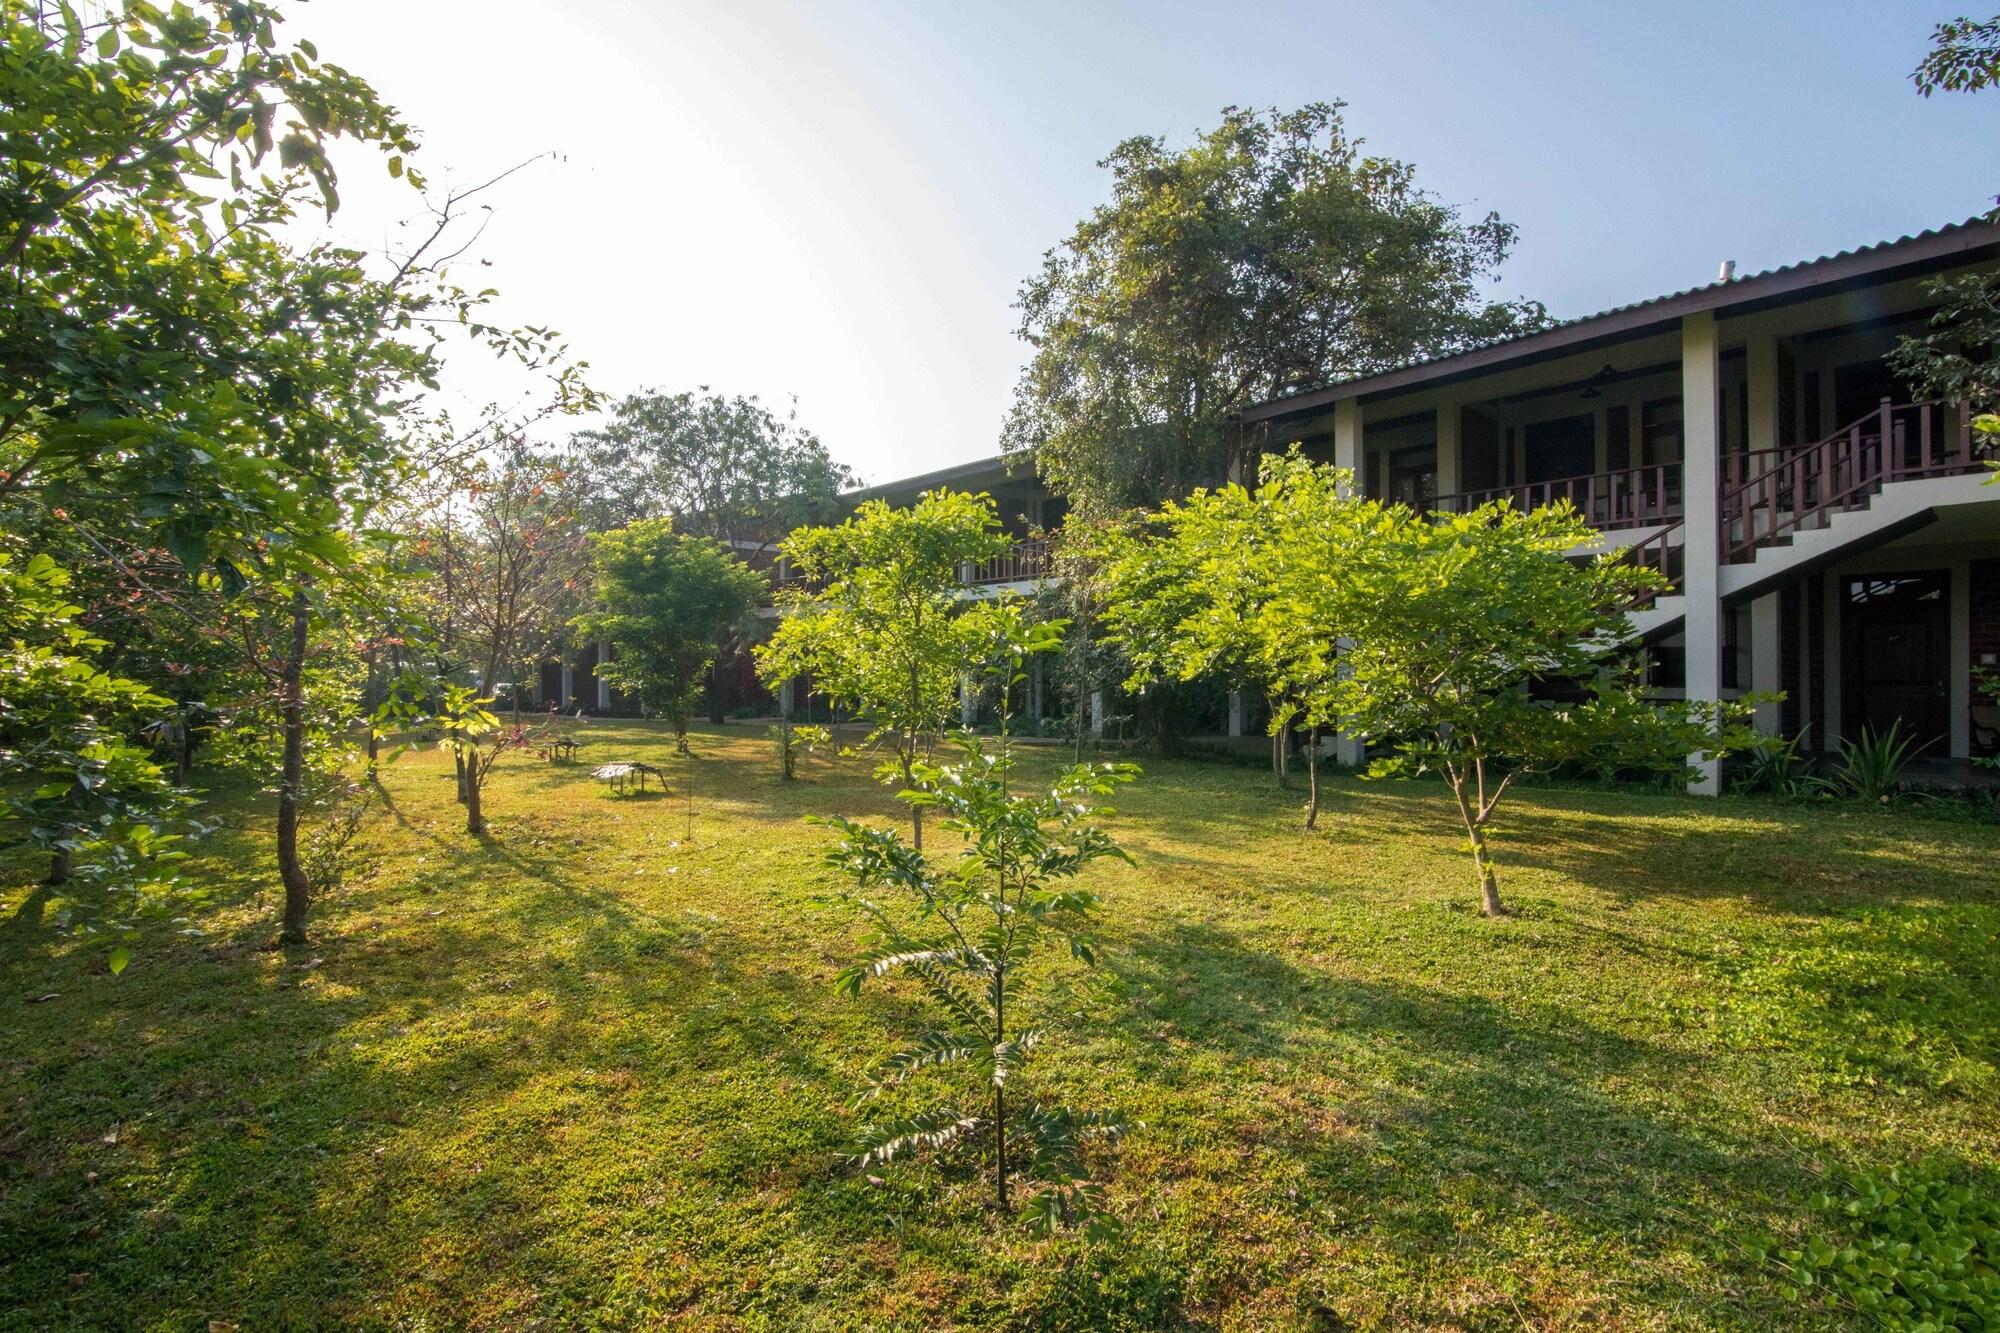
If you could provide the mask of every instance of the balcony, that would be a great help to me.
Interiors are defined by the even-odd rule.
[[[1592,527],[1602,530],[1658,525],[1682,518],[1682,469],[1679,463],[1668,463],[1439,496],[1432,505],[1434,512],[1465,513],[1493,501],[1508,500],[1517,510],[1528,511],[1567,500]]]
[[[1046,577],[1049,567],[1048,543],[1042,539],[1029,538],[1017,541],[1008,552],[981,562],[964,566],[961,572],[962,581],[969,585],[992,585],[1034,581]]]

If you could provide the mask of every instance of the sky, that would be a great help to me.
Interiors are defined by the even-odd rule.
[[[1538,298],[1562,318],[1711,281],[1723,259],[1747,273],[1974,216],[2000,187],[2000,92],[1919,98],[1908,81],[1934,23],[1959,12],[1906,3],[1295,3],[863,3],[858,0],[562,0],[312,0],[290,5],[288,30],[370,81],[419,128],[430,182],[469,185],[536,158],[482,197],[493,209],[463,277],[501,289],[498,316],[561,330],[597,388],[616,396],[644,387],[751,394],[789,410],[867,481],[883,481],[993,454],[1024,355],[1013,304],[1020,282],[1108,191],[1099,160],[1123,138],[1146,133],[1185,143],[1230,104],[1270,108],[1339,99],[1367,151],[1414,163],[1423,187],[1475,217],[1494,209],[1521,230],[1493,296]],[[421,206],[376,163],[344,153],[336,236],[370,248],[393,242]],[[521,375],[461,352],[445,388],[453,403],[522,402]]]

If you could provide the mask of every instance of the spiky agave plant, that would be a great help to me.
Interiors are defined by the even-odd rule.
[[[919,766],[903,799],[937,809],[958,850],[919,852],[892,830],[868,828],[839,817],[818,820],[841,834],[828,859],[855,887],[843,895],[875,928],[867,952],[838,976],[839,989],[856,996],[868,980],[906,975],[930,1002],[934,1024],[872,1071],[858,1100],[870,1101],[926,1072],[956,1073],[973,1099],[867,1123],[855,1154],[862,1167],[913,1154],[990,1141],[997,1206],[1007,1212],[1016,1173],[1040,1186],[1024,1212],[1030,1226],[1042,1231],[1087,1219],[1100,1230],[1109,1223],[1096,1212],[1097,1187],[1087,1178],[1080,1149],[1092,1138],[1116,1138],[1127,1127],[1114,1116],[1045,1105],[1021,1089],[1023,1071],[1046,1031],[1023,1018],[1022,969],[1041,946],[1057,942],[1087,966],[1096,961],[1087,930],[1099,898],[1072,882],[1093,860],[1128,857],[1092,819],[1112,812],[1099,801],[1138,772],[1130,764],[1085,764],[1068,767],[1048,787],[1023,795],[1013,789],[1006,698],[1027,655],[1058,643],[1061,625],[1025,625],[1016,607],[995,605],[978,609],[987,680],[1000,686],[1002,728],[998,753],[970,734],[957,738],[955,763]]]

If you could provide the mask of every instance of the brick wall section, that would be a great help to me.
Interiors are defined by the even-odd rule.
[[[1988,559],[1971,561],[1969,594],[1970,608],[1970,643],[1971,661],[1976,671],[1989,654],[2000,659],[2000,560]]]

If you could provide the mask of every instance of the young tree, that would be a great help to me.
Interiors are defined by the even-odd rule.
[[[1124,1124],[1112,1116],[1041,1105],[1021,1091],[1025,1067],[1048,1034],[1024,1020],[1023,970],[1049,936],[1088,966],[1096,961],[1086,930],[1099,899],[1071,883],[1090,863],[1108,857],[1130,859],[1094,821],[1113,812],[1092,804],[1137,775],[1132,765],[1075,765],[1027,795],[1014,790],[1008,697],[1030,655],[1050,651],[1060,642],[1060,624],[1029,624],[1018,604],[989,604],[968,616],[966,646],[1001,703],[998,753],[973,736],[961,739],[959,762],[942,767],[920,762],[902,799],[940,812],[945,830],[962,835],[963,847],[947,861],[935,861],[890,830],[869,828],[840,817],[816,819],[841,834],[827,860],[860,891],[842,895],[875,929],[862,960],[842,970],[836,984],[852,996],[870,980],[903,973],[914,978],[934,1009],[934,1026],[876,1067],[863,1094],[865,1101],[892,1094],[912,1077],[930,1071],[966,1070],[977,1083],[973,1108],[950,1103],[869,1123],[860,1135],[860,1164],[884,1163],[922,1149],[941,1150],[991,1134],[997,1206],[1010,1209],[1010,1181],[1017,1172],[1046,1186],[1027,1206],[1028,1223],[1043,1232],[1091,1214],[1096,1194],[1080,1156],[1085,1140],[1121,1135]]]
[[[649,713],[665,716],[673,724],[678,752],[687,753],[687,726],[708,666],[725,631],[748,616],[765,591],[767,582],[718,541],[675,532],[671,518],[645,519],[591,538],[599,608],[576,621],[580,635],[610,643],[616,652],[598,668],[603,678],[636,694]]]
[[[1335,723],[1331,695],[1344,627],[1340,601],[1324,583],[1343,579],[1344,555],[1380,507],[1351,496],[1346,474],[1309,463],[1295,452],[1264,459],[1261,482],[1254,492],[1234,483],[1166,504],[1114,547],[1106,618],[1132,665],[1131,688],[1155,681],[1217,677],[1261,689],[1270,705],[1274,767],[1283,781],[1285,743],[1296,726],[1306,730],[1309,788],[1305,827],[1315,828],[1320,802],[1318,755],[1321,730]]]
[[[1632,635],[1624,608],[1666,586],[1662,575],[1612,556],[1578,561],[1572,554],[1595,543],[1597,534],[1567,505],[1521,513],[1500,502],[1463,515],[1419,516],[1399,507],[1380,511],[1361,538],[1341,551],[1324,584],[1334,615],[1350,629],[1328,699],[1345,727],[1378,739],[1391,752],[1371,766],[1370,775],[1438,773],[1448,786],[1467,834],[1486,915],[1504,914],[1487,833],[1503,797],[1515,779],[1575,760],[1604,767],[1692,773],[1687,757],[1703,751],[1715,757],[1755,741],[1747,721],[1757,699],[1720,703],[1649,700],[1632,676],[1615,668]],[[1537,682],[1594,682],[1584,703],[1555,703],[1533,697]]]
[[[803,580],[780,593],[784,615],[773,637],[756,648],[759,673],[774,689],[793,677],[810,675],[815,691],[856,710],[871,726],[870,742],[886,741],[894,751],[877,776],[909,786],[917,761],[927,754],[954,714],[968,660],[960,581],[961,567],[1003,553],[1007,547],[990,497],[940,489],[926,494],[910,509],[895,509],[880,501],[865,502],[851,519],[836,527],[801,528],[786,539],[781,550]],[[912,843],[922,846],[922,805],[912,806]]]
[[[1087,513],[1157,503],[1224,479],[1230,460],[1230,416],[1249,403],[1535,327],[1546,319],[1539,303],[1485,301],[1478,292],[1508,255],[1515,229],[1492,214],[1471,222],[1421,189],[1409,164],[1364,155],[1343,122],[1340,103],[1316,103],[1288,113],[1225,109],[1220,124],[1180,151],[1149,135],[1125,140],[1100,165],[1112,172],[1111,197],[1044,256],[1041,271],[1022,285],[1020,336],[1032,346],[1004,437],[1009,450],[1034,451],[1043,475]]]

